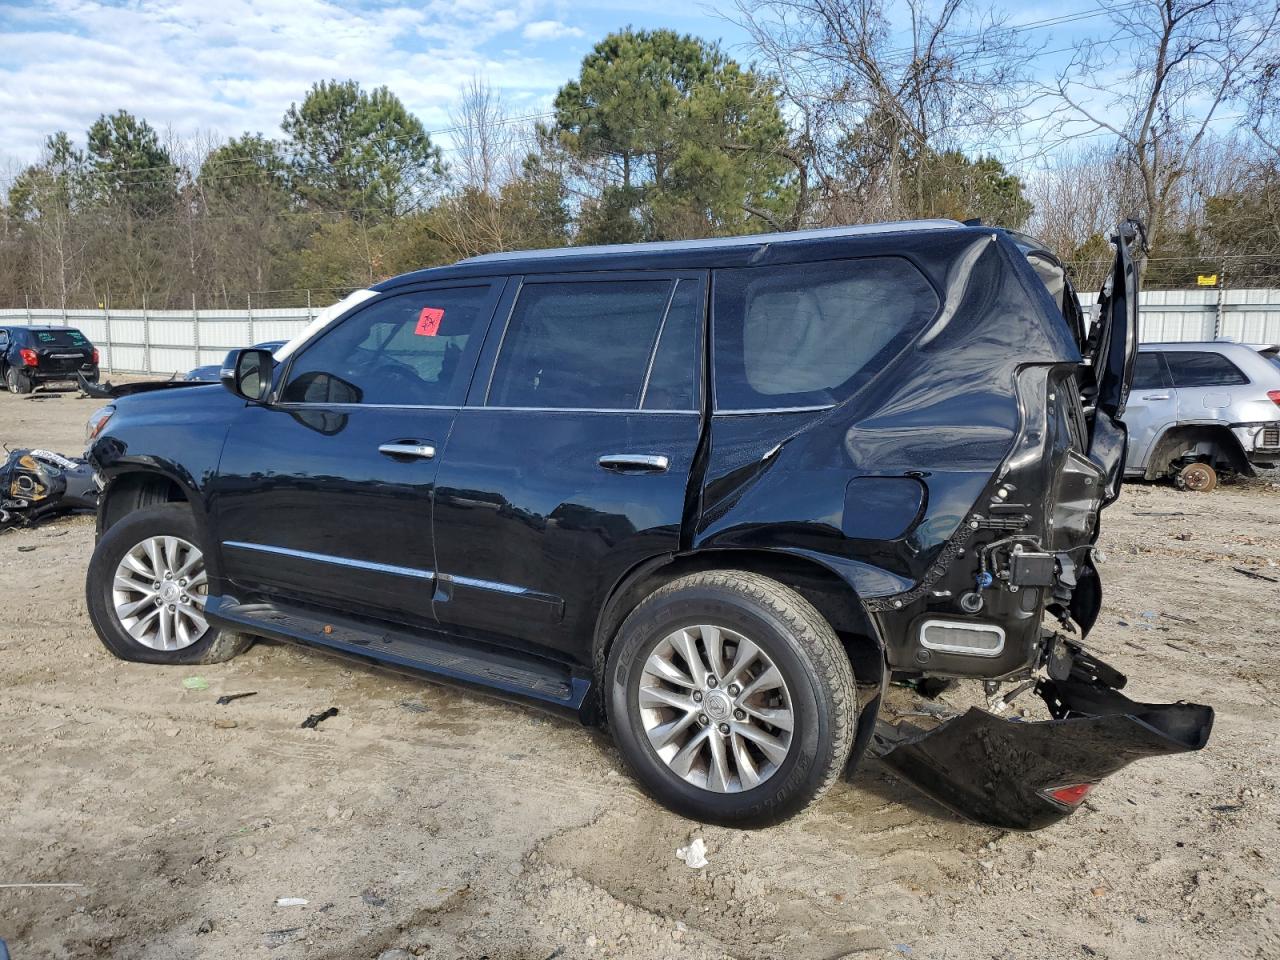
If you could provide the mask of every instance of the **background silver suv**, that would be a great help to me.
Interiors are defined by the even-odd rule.
[[[1253,475],[1255,467],[1270,467],[1280,462],[1280,363],[1275,345],[1261,346],[1223,342],[1142,343],[1138,356],[1132,392],[1123,418],[1130,432],[1126,474],[1154,479],[1169,476],[1186,489],[1207,492],[1216,486],[1219,473]]]

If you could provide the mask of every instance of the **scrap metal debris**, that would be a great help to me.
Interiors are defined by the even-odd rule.
[[[99,492],[92,468],[84,459],[68,457],[43,449],[20,449],[10,451],[7,458],[0,466],[0,529],[20,525],[30,525],[52,515],[82,511],[91,511],[96,508]]]
[[[1276,583],[1280,583],[1280,579],[1259,573],[1259,572],[1240,567],[1232,567],[1234,571],[1250,578]]]
[[[311,715],[301,723],[301,728],[316,728],[318,724],[331,717],[338,715],[339,711],[337,707],[331,707],[321,713]]]
[[[191,386],[190,382],[178,380],[176,372],[167,380],[139,381],[113,385],[109,380],[102,383],[92,383],[77,371],[80,391],[86,396],[101,399],[114,399],[135,394],[176,387]]]
[[[216,701],[216,705],[225,705],[230,703],[235,700],[244,698],[256,695],[256,691],[223,695],[218,697]]]

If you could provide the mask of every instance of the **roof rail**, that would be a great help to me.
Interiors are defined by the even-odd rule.
[[[751,246],[868,235],[958,228],[964,225],[957,221],[946,219],[924,219],[918,220],[879,223],[706,239],[598,245],[501,252],[481,255],[458,261],[463,264],[470,264],[533,258],[584,257],[619,254],[690,251],[728,247]]]

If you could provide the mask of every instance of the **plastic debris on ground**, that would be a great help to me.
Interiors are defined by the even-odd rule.
[[[209,683],[205,678],[198,676],[192,676],[184,679],[182,684],[184,688],[188,690],[199,691],[207,690],[209,687]]]
[[[281,907],[304,906],[310,902],[307,899],[295,897],[281,897],[276,900],[276,905]]]
[[[701,837],[696,837],[688,846],[677,849],[676,856],[683,861],[690,869],[701,869],[708,865],[705,843]]]

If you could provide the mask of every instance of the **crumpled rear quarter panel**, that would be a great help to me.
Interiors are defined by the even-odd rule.
[[[908,591],[928,574],[1011,450],[1022,422],[1014,375],[1025,364],[1079,363],[1080,354],[1058,309],[1021,254],[1004,235],[975,227],[924,236],[877,237],[865,255],[903,255],[914,262],[937,289],[941,307],[920,334],[851,398],[825,411],[714,415],[702,492],[702,510],[694,535],[695,548],[748,548],[778,551],[818,561],[844,579],[873,610],[877,600]]]

